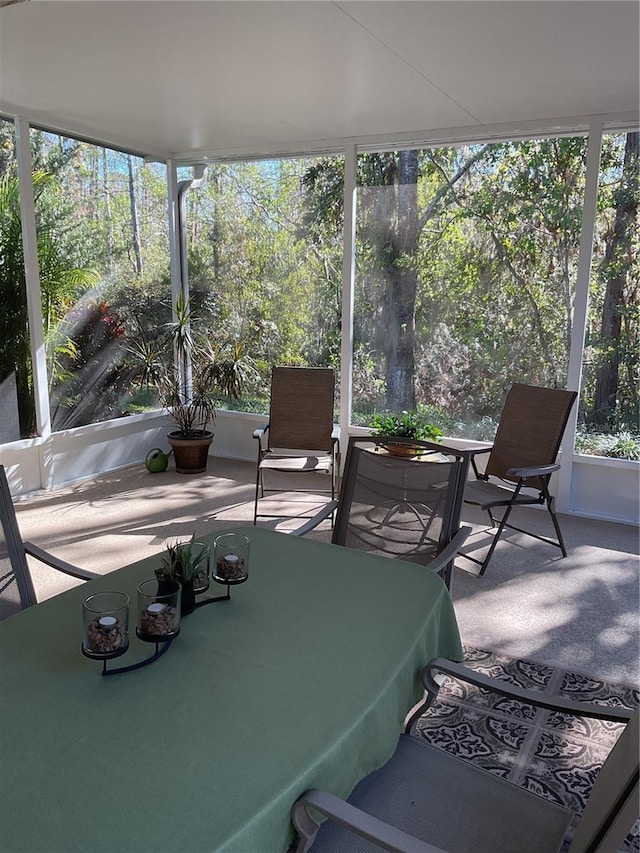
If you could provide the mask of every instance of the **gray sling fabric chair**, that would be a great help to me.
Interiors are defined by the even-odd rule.
[[[29,542],[23,542],[19,530],[4,466],[0,465],[0,619],[3,619],[38,602],[29,571],[26,555],[30,555],[56,570],[79,579],[89,580],[100,576],[83,570],[57,558]]]
[[[561,467],[556,460],[571,409],[578,392],[517,384],[510,389],[503,410],[493,446],[473,453],[490,453],[484,473],[479,471],[472,456],[472,464],[477,480],[467,483],[463,502],[476,505],[487,511],[492,527],[498,527],[488,551],[482,560],[465,553],[460,555],[480,565],[479,575],[483,575],[505,528],[521,532],[559,548],[566,558],[567,553],[549,487],[550,476]],[[543,505],[548,510],[557,536],[556,540],[541,536],[508,523],[512,510],[521,505]],[[503,514],[499,522],[493,515],[493,510],[503,508]]]
[[[470,528],[460,532],[459,519],[469,454],[426,441],[405,441],[396,437],[350,437],[339,499],[328,504],[306,524],[294,531],[295,535],[305,535],[337,508],[332,543],[381,555],[435,567],[433,562],[438,556],[437,569],[449,589],[453,561]],[[414,458],[393,455],[386,448],[397,444],[410,445],[417,451]]]
[[[272,368],[269,423],[259,427],[253,434],[258,443],[256,485],[254,507],[254,525],[258,518],[284,518],[289,516],[274,512],[259,512],[259,500],[270,493],[298,491],[302,492],[310,489],[278,488],[268,484],[269,472],[281,472],[292,474],[327,473],[330,478],[330,488],[314,489],[314,494],[326,492],[335,498],[339,450],[338,433],[333,423],[335,376],[333,368],[312,368],[281,366]]]
[[[370,853],[382,849],[399,853],[435,853],[441,851],[464,853],[550,853],[568,848],[569,853],[614,853],[623,842],[638,816],[639,712],[551,698],[483,676],[461,665],[435,658],[423,671],[423,682],[431,697],[439,690],[434,675],[445,672],[514,700],[565,713],[627,724],[596,779],[584,811],[578,821],[573,812],[489,772],[407,734],[401,735],[395,753],[386,765],[360,781],[346,801],[316,788],[306,792],[293,806],[292,820],[300,839],[295,853]],[[576,827],[571,842],[567,833],[572,821]],[[329,818],[318,830],[318,814]]]

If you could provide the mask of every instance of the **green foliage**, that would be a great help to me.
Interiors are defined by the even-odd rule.
[[[245,388],[259,381],[260,375],[254,360],[246,352],[246,347],[244,343],[236,340],[221,343],[217,341],[205,340],[201,353],[206,373],[214,389],[218,390],[225,394],[228,400],[239,400]]]
[[[77,302],[58,325],[55,339],[50,338],[48,352],[48,366],[50,385],[50,402],[52,427],[57,430],[70,428],[108,417],[119,417],[122,413],[122,400],[130,386],[134,371],[126,359],[124,318],[103,299],[95,298],[90,293],[86,298]]]
[[[577,137],[360,154],[357,161],[357,226],[353,388],[354,422],[366,424],[374,411],[415,410],[448,434],[491,439],[508,389],[514,380],[562,388],[566,380],[584,188],[586,139]],[[210,165],[204,187],[187,195],[187,228],[191,322],[178,333],[190,334],[195,382],[202,398],[233,409],[266,411],[270,370],[274,364],[340,365],[344,160],[343,156]],[[89,422],[156,404],[158,384],[174,373],[164,167],[96,146],[33,130],[31,134],[44,318],[55,427]],[[604,135],[580,418],[609,433],[636,434],[640,409],[638,399],[640,283],[637,169],[624,153],[630,135]],[[19,212],[11,133],[0,135],[0,284],[0,379],[16,371],[23,433],[31,434],[35,426]],[[120,322],[121,335],[110,335],[102,320],[91,330],[88,323],[101,301]],[[606,370],[618,379],[615,392],[597,385]],[[634,453],[633,445],[624,439],[614,453]],[[416,398],[390,402],[402,387]],[[186,386],[183,381],[169,392],[173,402]],[[629,223],[622,240],[620,226],[623,211]],[[134,241],[133,204],[140,245]]]
[[[32,389],[32,372],[27,320],[26,288],[17,175],[13,168],[0,177],[0,296],[3,306],[0,323],[0,381],[15,371],[17,384],[19,413],[23,435],[32,434],[35,428],[35,414]],[[64,240],[56,230],[55,211],[47,193],[53,183],[53,174],[37,170],[32,176],[35,202],[38,252],[43,319],[52,388],[60,380],[65,381],[69,376],[68,372],[75,343],[69,335],[60,333],[58,327],[75,294],[95,284],[97,277],[95,270],[74,266]],[[62,393],[69,399],[68,390]]]
[[[420,440],[437,441],[442,435],[442,431],[433,424],[427,422],[414,411],[404,411],[399,414],[385,413],[378,413],[371,418],[370,425],[373,429],[372,434],[378,436],[395,436]]]
[[[202,543],[195,542],[195,532],[188,542],[177,541],[173,543],[167,543],[167,555],[162,557],[162,566],[154,571],[159,580],[180,580],[191,581],[198,576],[208,558],[208,547]]]
[[[640,435],[625,431],[615,434],[611,434],[591,431],[584,427],[576,433],[575,452],[581,454],[636,460],[640,460]]]
[[[246,354],[244,343],[234,340],[221,342],[209,339],[206,332],[202,333],[200,320],[192,314],[191,301],[180,298],[177,303],[174,321],[166,324],[165,335],[157,350],[142,336],[128,352],[138,363],[138,380],[141,387],[148,387],[151,383],[158,387],[161,402],[183,438],[201,435],[216,419],[215,393],[224,394],[230,399],[237,399],[248,384],[260,377],[253,360]],[[176,361],[167,362],[162,355],[167,351],[176,353]]]

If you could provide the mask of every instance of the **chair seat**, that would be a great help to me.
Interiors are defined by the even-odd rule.
[[[514,490],[508,486],[502,486],[495,483],[480,480],[468,482],[465,487],[464,496],[464,502],[480,506],[483,510],[493,506],[507,505],[512,499]],[[518,496],[516,503],[539,503],[539,493],[532,490],[523,489]]]
[[[573,816],[572,812],[512,784],[504,779],[433,747],[409,735],[401,735],[394,755],[386,765],[360,782],[348,799],[349,803],[406,832],[445,851],[456,853],[551,853],[559,850]],[[327,820],[320,829],[311,849],[315,853],[376,853],[380,847]],[[496,802],[500,808],[496,814]]]
[[[331,458],[329,455],[323,456],[287,456],[269,455],[261,461],[259,468],[264,469],[292,472],[303,472],[305,471],[316,472],[320,471],[329,473],[331,469]]]

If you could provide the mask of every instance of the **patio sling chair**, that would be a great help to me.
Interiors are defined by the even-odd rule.
[[[551,474],[561,468],[556,459],[571,409],[578,392],[525,385],[516,383],[510,389],[503,410],[493,446],[474,452],[471,462],[477,479],[466,484],[464,503],[476,505],[488,512],[492,527],[497,529],[486,556],[481,560],[464,553],[459,555],[480,565],[479,576],[483,575],[505,528],[518,531],[559,548],[565,558],[567,553],[549,489]],[[551,539],[509,524],[508,520],[515,506],[545,505],[552,519],[557,539]],[[481,473],[476,465],[475,456],[486,452],[490,453],[485,470]],[[500,522],[494,518],[493,509],[505,508]]]
[[[256,485],[254,507],[254,525],[258,518],[293,517],[273,512],[259,513],[259,500],[268,493],[287,492],[310,492],[312,489],[294,489],[270,486],[265,481],[265,472],[269,483],[273,472],[292,474],[307,474],[318,472],[329,474],[331,488],[314,490],[314,494],[328,492],[335,499],[338,456],[339,450],[338,433],[333,423],[335,376],[333,368],[312,368],[281,366],[272,368],[269,422],[260,426],[253,434],[258,443]]]
[[[59,571],[82,580],[89,580],[100,576],[84,571],[66,562],[59,559],[29,542],[23,542],[20,533],[4,467],[0,466],[0,620],[37,603],[34,587],[29,571],[26,554]]]
[[[510,699],[560,713],[625,723],[625,727],[599,773],[580,819],[572,811],[406,733],[400,736],[395,753],[388,763],[359,782],[346,801],[319,789],[308,790],[292,807],[292,820],[300,839],[295,853],[372,853],[380,848],[398,853],[434,853],[442,850],[461,853],[552,853],[561,849],[571,822],[576,826],[568,853],[614,853],[624,841],[638,815],[638,788],[639,712],[548,697],[537,691],[520,688],[474,672],[460,664],[436,658],[425,667],[421,678],[431,700],[437,693],[442,672]],[[405,732],[425,708],[424,704],[409,720]],[[319,829],[318,814],[329,818]]]
[[[405,441],[396,437],[350,437],[339,499],[328,504],[304,525],[293,532],[301,536],[313,529],[335,509],[337,510],[331,543],[429,566],[441,574],[446,585],[450,587],[452,565],[457,551],[472,528],[459,529],[459,519],[469,454],[426,441]],[[415,457],[394,455],[386,449],[391,445],[409,445],[415,453]]]

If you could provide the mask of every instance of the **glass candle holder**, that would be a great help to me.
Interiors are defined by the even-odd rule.
[[[241,583],[247,580],[248,574],[250,539],[242,534],[228,533],[216,537],[214,544],[214,558],[213,577],[217,582],[230,584],[235,583]]]
[[[210,583],[209,577],[210,567],[210,549],[205,543],[199,542],[194,542],[193,545],[194,552],[196,556],[203,555],[202,563],[200,568],[193,581],[193,588],[196,595],[204,593],[209,589]]]
[[[129,596],[120,592],[101,592],[94,594],[86,599],[83,604],[83,651],[87,656],[105,659],[118,656],[125,653],[129,645]]]
[[[136,632],[139,638],[148,642],[163,642],[178,635],[180,628],[181,587],[178,581],[172,580],[159,580],[155,579],[146,581],[139,585],[137,597],[138,603],[138,622]]]

